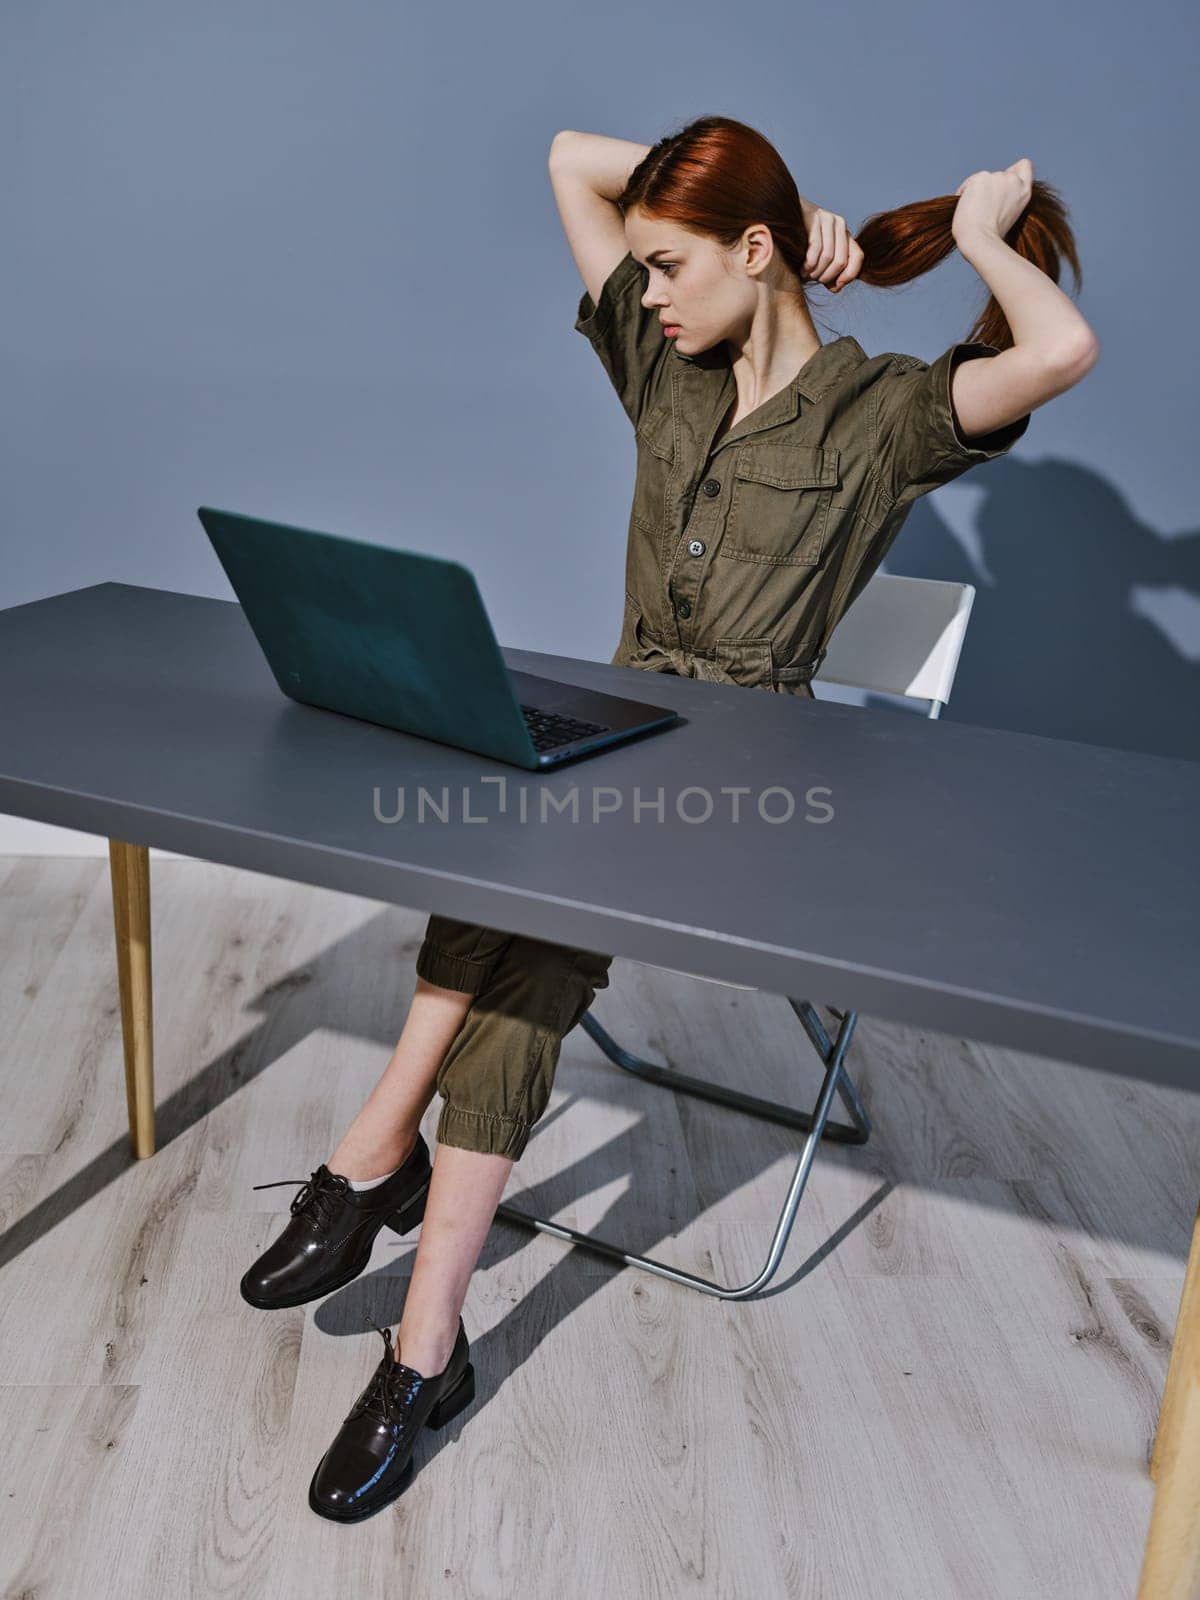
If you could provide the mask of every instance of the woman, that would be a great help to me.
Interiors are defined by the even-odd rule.
[[[804,201],[773,145],[737,120],[707,116],[651,147],[568,131],[555,136],[548,165],[555,199],[586,289],[575,325],[594,347],[636,431],[638,463],[627,549],[624,620],[613,662],[807,696],[833,630],[878,566],[917,497],[1007,450],[1026,432],[1032,410],[1077,383],[1097,358],[1097,339],[1056,280],[1060,253],[1080,272],[1063,208],[1023,158],[1004,171],[973,173],[950,195],[872,217],[854,240],[840,217]],[[561,1042],[607,982],[611,958],[431,915],[417,960],[415,997],[389,1067],[332,1155],[304,1184],[283,1234],[244,1275],[242,1295],[261,1308],[300,1304],[350,1282],[366,1265],[379,1229],[423,1226],[394,1352],[386,1329],[382,1360],[313,1475],[308,1502],[321,1516],[353,1521],[392,1501],[406,1486],[420,1428],[439,1427],[473,1398],[473,1374],[461,1311],[470,1277],[512,1167],[549,1100]],[[901,284],[959,249],[992,293],[971,337],[929,363],[893,352],[869,358],[851,336],[820,342],[802,284]],[[433,1166],[418,1127],[435,1089],[444,1096]]]

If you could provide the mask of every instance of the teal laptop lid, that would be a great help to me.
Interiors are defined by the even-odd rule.
[[[530,769],[548,764],[535,748],[514,690],[513,678],[578,696],[583,692],[508,671],[472,572],[457,561],[201,506],[197,511],[282,691],[295,700],[407,731]],[[593,697],[609,711],[611,742],[678,720],[674,711],[608,697]]]

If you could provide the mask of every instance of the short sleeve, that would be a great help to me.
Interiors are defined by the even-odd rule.
[[[960,360],[991,357],[1000,353],[996,347],[982,342],[957,342],[929,364],[914,356],[895,355],[876,385],[873,448],[876,474],[885,492],[893,502],[910,501],[954,479],[973,466],[1005,454],[1024,434],[1030,422],[1030,413],[993,432],[966,441],[960,433],[951,398],[951,376]]]
[[[627,252],[605,281],[596,305],[586,291],[580,300],[575,326],[589,341],[602,362],[626,412],[636,428],[640,422],[648,404],[654,378],[669,346],[656,309],[646,309],[641,304],[648,282],[648,274],[631,253]]]

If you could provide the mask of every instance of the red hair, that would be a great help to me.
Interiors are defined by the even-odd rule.
[[[675,222],[732,249],[752,223],[765,224],[787,266],[801,282],[809,242],[796,183],[775,147],[760,132],[733,118],[707,115],[656,142],[632,172],[617,202],[623,214],[635,206],[654,219]],[[913,202],[868,217],[854,235],[865,256],[857,281],[880,287],[895,287],[923,275],[956,249],[950,226],[960,197],[953,194]],[[1049,185],[1034,178],[1029,203],[1005,236],[1006,243],[1057,283],[1063,257],[1071,265],[1077,293],[1083,278],[1064,203]],[[967,336],[1005,350],[1013,344],[1011,329],[999,304],[991,294]]]

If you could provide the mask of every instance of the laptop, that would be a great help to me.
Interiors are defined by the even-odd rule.
[[[530,771],[556,767],[683,721],[669,708],[586,689],[507,668],[472,572],[457,561],[201,506],[197,511],[281,690],[292,699],[484,755]]]

